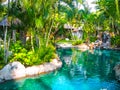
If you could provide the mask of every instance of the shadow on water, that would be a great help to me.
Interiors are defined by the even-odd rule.
[[[43,79],[42,81],[42,78],[37,77],[33,78],[35,77],[32,77],[24,79],[14,81],[14,80],[7,81],[3,83],[0,84],[0,90],[52,90],[49,84],[50,83],[48,83]]]
[[[19,90],[52,90],[50,86],[50,85],[40,78],[36,78],[30,79],[32,78],[28,79],[27,79]]]

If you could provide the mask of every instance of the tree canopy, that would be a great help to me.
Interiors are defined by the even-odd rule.
[[[1,21],[6,18],[8,23],[10,23],[9,27],[0,28],[5,30],[4,35],[4,56],[6,57],[8,56],[6,52],[13,49],[12,44],[13,46],[13,40],[20,48],[19,44],[23,46],[21,47],[28,51],[25,51],[31,53],[42,52],[46,51],[47,52],[43,54],[43,56],[36,55],[36,57],[41,58],[45,57],[46,53],[50,52],[55,50],[49,45],[54,45],[55,43],[58,39],[62,39],[66,37],[68,37],[72,40],[71,34],[69,31],[65,30],[64,25],[65,24],[69,24],[74,27],[79,27],[83,26],[82,30],[83,30],[84,34],[82,40],[86,40],[95,37],[94,39],[96,39],[98,32],[99,34],[99,28],[102,32],[104,31],[108,31],[112,33],[114,33],[114,35],[112,35],[112,43],[119,44],[120,36],[119,38],[120,32],[120,0],[94,0],[96,1],[92,2],[96,4],[96,10],[95,12],[91,12],[87,2],[90,2],[87,0],[8,0],[7,4],[2,4],[7,0],[0,0],[0,21]],[[27,65],[32,65],[26,61],[32,57],[24,56],[28,59],[23,63],[27,63]],[[13,50],[14,54],[13,57],[14,57],[21,60],[20,57],[15,57],[15,54],[19,52]],[[48,57],[44,58],[45,60],[52,57],[46,56]],[[15,48],[19,50],[16,46],[14,46]],[[24,50],[20,52],[23,53]],[[36,61],[32,61],[35,62],[36,64]]]

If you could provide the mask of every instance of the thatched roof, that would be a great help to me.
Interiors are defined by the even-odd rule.
[[[0,26],[11,26],[11,24],[16,25],[21,25],[21,20],[20,20],[17,18],[13,19],[11,23],[10,24],[10,20],[9,22],[7,18],[5,18],[0,22]]]
[[[0,23],[0,26],[10,26],[10,24],[8,22],[7,18],[3,19]]]

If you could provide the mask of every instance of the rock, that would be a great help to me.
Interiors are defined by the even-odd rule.
[[[42,73],[46,73],[54,70],[61,67],[62,66],[62,62],[57,60],[58,59],[53,59],[52,62],[43,64],[44,65],[41,65],[29,67],[26,68],[26,76],[30,76],[37,75]]]
[[[51,63],[52,64],[55,66],[57,67],[55,68],[60,68],[62,66],[62,62],[60,61],[61,60],[53,59]]]
[[[77,47],[82,51],[90,50],[89,49],[89,45],[88,47],[86,44],[82,44]]]
[[[1,78],[0,77],[0,82],[4,82],[5,81]]]
[[[64,44],[57,44],[57,48],[69,48],[73,47],[72,44],[66,43],[62,43]]]
[[[48,72],[52,71],[56,69],[56,66],[53,64],[49,63],[45,63],[44,66],[44,71],[45,73]]]
[[[0,72],[0,79],[3,80],[7,80],[12,79],[11,72],[10,70],[11,66],[10,64],[6,65]]]
[[[44,66],[43,65],[39,65],[39,74],[43,73],[44,71]]]
[[[13,78],[14,79],[24,77],[26,76],[25,70],[25,66],[23,65],[19,62],[13,62],[11,66],[13,67],[11,67],[12,71],[11,70]]]
[[[94,43],[94,47],[99,47],[100,45],[101,47],[102,41],[98,39],[98,41],[97,39]]]
[[[39,66],[33,66],[31,67],[27,67],[25,71],[26,71],[26,76],[31,76],[39,74]]]
[[[120,63],[119,63],[114,67],[116,79],[120,81]]]
[[[19,62],[15,61],[17,62],[13,62],[8,64],[1,70],[0,71],[0,82],[3,82],[7,80],[15,79],[22,78],[28,76],[32,76],[37,75],[42,73],[46,73],[57,69],[58,67],[59,69],[62,65],[62,62],[61,61],[57,59],[53,59],[50,63],[46,63],[41,65],[35,66],[33,66],[25,68],[24,65],[23,65]]]
[[[0,81],[3,80],[8,80],[15,79],[19,78],[24,77],[26,76],[25,69],[24,65],[23,65],[19,62],[15,61],[17,62],[10,63],[5,66],[1,71],[0,69]]]
[[[95,47],[93,42],[88,45],[90,50],[94,49],[94,47]]]

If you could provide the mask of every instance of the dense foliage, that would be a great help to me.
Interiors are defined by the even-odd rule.
[[[35,48],[37,49],[33,52],[32,50],[29,50],[23,46],[22,45],[20,42],[21,41],[18,41],[10,47],[10,51],[11,50],[13,54],[8,58],[10,58],[10,62],[16,61],[20,61],[21,62],[25,65],[27,66],[36,65],[46,62],[50,62],[50,60],[56,58],[55,52],[55,48],[51,45],[50,45],[47,47],[43,46],[39,49],[40,48]]]
[[[97,12],[91,12],[89,7],[86,3],[85,4],[86,0],[14,0],[8,0],[8,4],[3,4],[4,0],[0,0],[0,21],[4,20],[6,19],[8,24],[1,26],[0,27],[0,34],[1,32],[0,38],[2,39],[0,46],[0,63],[4,64],[10,62],[15,61],[19,61],[28,66],[30,65],[43,63],[45,62],[49,62],[51,59],[56,57],[55,52],[54,44],[60,40],[65,40],[65,38],[70,38],[68,39],[70,40],[66,42],[72,41],[73,45],[77,45],[87,41],[88,42],[93,42],[97,39],[97,35],[101,32],[108,31],[111,33],[111,43],[115,48],[115,46],[119,47],[120,45],[120,15],[120,0],[95,0]],[[66,24],[66,23],[76,28],[81,27],[82,25],[83,37],[81,38],[76,38],[72,36],[72,29],[67,30],[64,28],[64,24]],[[83,8],[82,9],[78,8],[80,4]]]

